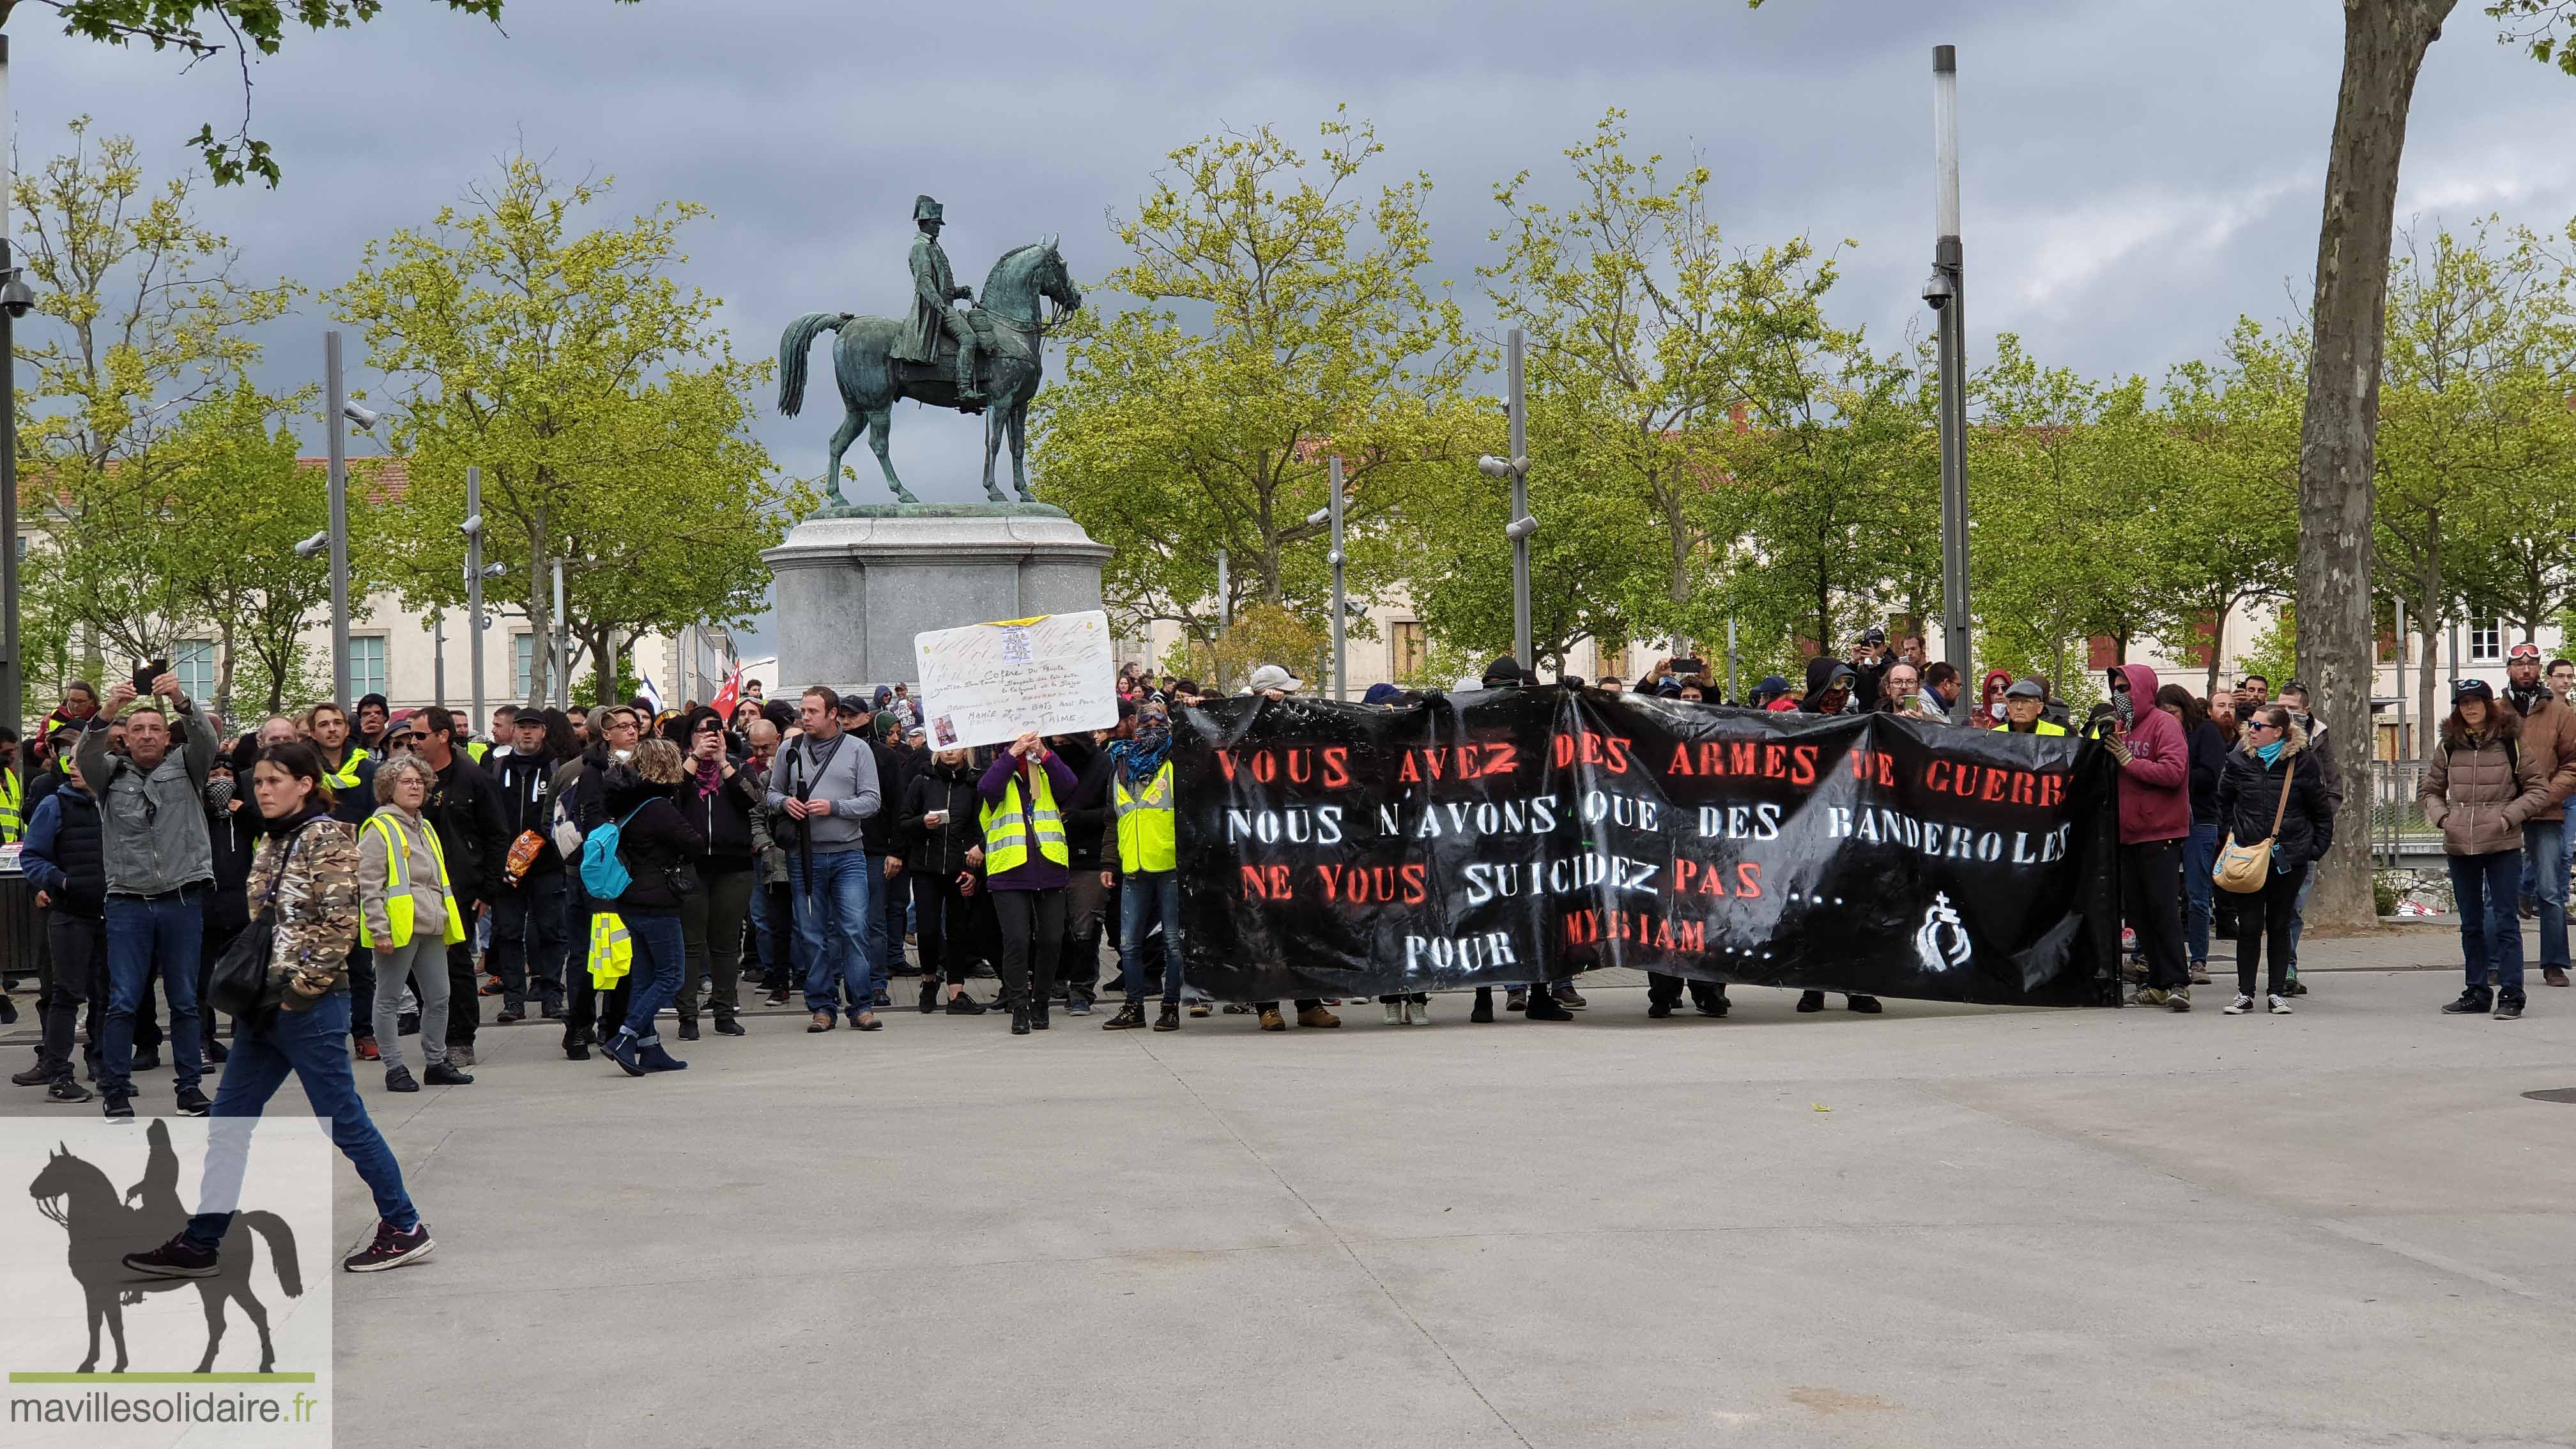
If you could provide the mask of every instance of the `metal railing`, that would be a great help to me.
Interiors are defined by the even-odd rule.
[[[2438,864],[2443,855],[2442,834],[2425,822],[2417,799],[2425,768],[2419,761],[2372,761],[2371,846],[2374,862],[2385,867]]]

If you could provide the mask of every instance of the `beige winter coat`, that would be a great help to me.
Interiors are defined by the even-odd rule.
[[[2576,709],[2568,701],[2545,695],[2522,721],[2520,752],[2535,763],[2547,789],[2547,803],[2529,818],[2552,822],[2563,818],[2567,801],[2576,793]]]
[[[2522,848],[2522,826],[2548,804],[2549,790],[2540,762],[2528,745],[2514,740],[2510,725],[2499,731],[2492,722],[2485,734],[2473,735],[2446,723],[2441,744],[2432,755],[2419,796],[2426,822],[2442,830],[2446,853],[2459,856],[2481,855]],[[2504,719],[2510,720],[2510,710],[2499,706]]]

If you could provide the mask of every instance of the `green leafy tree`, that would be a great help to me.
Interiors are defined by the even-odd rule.
[[[191,138],[216,185],[237,184],[254,175],[275,186],[282,174],[269,143],[250,136],[253,58],[277,54],[296,29],[313,32],[350,28],[376,19],[383,9],[383,0],[23,0],[30,8],[53,12],[67,35],[121,47],[142,43],[155,51],[176,51],[185,56],[188,68],[229,55],[240,76],[242,99],[241,119],[229,135],[219,136],[210,122]],[[439,0],[450,9],[498,24],[505,0]],[[0,0],[1,27],[22,0]]]
[[[1474,427],[1462,386],[1482,365],[1455,303],[1421,282],[1433,250],[1421,209],[1431,183],[1421,175],[1362,196],[1359,175],[1382,150],[1371,127],[1335,114],[1311,160],[1269,128],[1211,136],[1174,150],[1136,213],[1113,222],[1132,258],[1102,285],[1145,304],[1107,316],[1087,307],[1072,323],[1065,381],[1043,392],[1034,406],[1040,493],[1118,549],[1103,574],[1105,599],[1127,629],[1168,618],[1202,640],[1214,634],[1217,552],[1230,556],[1230,603],[1294,601],[1312,609],[1328,592],[1327,527],[1308,519],[1326,501],[1328,456],[1345,461],[1351,590],[1365,599],[1394,579],[1401,535],[1380,527],[1423,489],[1450,485]]]
[[[2242,606],[2286,599],[2293,588],[2297,525],[2297,454],[2306,360],[2296,335],[2274,335],[2248,320],[2240,320],[2219,367],[2193,362],[2174,369],[2167,379],[2162,423],[2169,431],[2164,462],[2180,474],[2165,479],[2147,546],[2155,550],[2154,571],[2169,603],[2156,624],[2163,638],[2201,649],[2204,694],[2215,694],[2228,650],[2226,622]]]
[[[606,199],[614,179],[566,185],[548,178],[537,161],[518,155],[423,227],[369,245],[357,278],[330,294],[342,318],[364,329],[373,364],[395,381],[394,448],[408,459],[410,486],[388,535],[388,567],[410,608],[453,608],[462,603],[466,467],[481,467],[485,560],[509,568],[518,610],[542,644],[531,678],[531,700],[547,698],[585,652],[595,660],[617,632],[738,620],[753,611],[764,572],[757,555],[780,538],[789,514],[811,507],[811,490],[775,479],[766,452],[748,434],[753,395],[769,364],[740,362],[712,320],[720,300],[678,284],[680,227],[707,214],[691,202],[666,203],[624,225],[582,231],[586,209]],[[582,645],[571,659],[553,659],[552,561],[565,558],[570,629]]]

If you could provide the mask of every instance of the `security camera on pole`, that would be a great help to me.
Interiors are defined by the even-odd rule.
[[[1478,458],[1478,469],[1490,478],[1509,479],[1512,485],[1511,520],[1505,531],[1513,546],[1514,658],[1526,670],[1534,670],[1530,581],[1530,540],[1539,525],[1528,509],[1526,479],[1530,467],[1526,439],[1526,407],[1523,358],[1524,332],[1514,327],[1507,333],[1507,387],[1511,459],[1507,460],[1489,455]]]
[[[381,415],[347,399],[344,382],[341,335],[336,329],[325,332],[325,357],[327,409],[329,527],[327,541],[330,554],[334,701],[345,708],[350,706],[350,658],[347,536],[345,422],[370,433]]]
[[[9,237],[9,202],[13,184],[8,81],[8,36],[0,33],[0,721],[15,731],[23,722],[23,672],[20,651],[19,537],[14,386],[14,323],[32,307],[33,297],[13,259]]]
[[[1965,391],[1963,285],[1956,113],[1955,46],[1934,47],[1936,154],[1936,249],[1932,273],[1923,288],[1923,299],[1936,313],[1940,396],[1939,423],[1942,488],[1942,563],[1944,593],[1944,659],[1957,670],[1961,687],[1955,710],[1963,723],[1978,703],[1970,644],[1969,552],[1965,446]]]

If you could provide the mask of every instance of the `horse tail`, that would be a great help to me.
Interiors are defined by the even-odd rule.
[[[284,1293],[291,1298],[300,1296],[303,1290],[302,1274],[291,1227],[276,1214],[264,1211],[251,1211],[240,1214],[240,1222],[267,1240],[275,1270]]]
[[[782,332],[779,357],[779,411],[783,416],[796,417],[801,410],[808,369],[808,352],[813,341],[823,333],[835,331],[854,315],[846,312],[824,312],[802,315]]]

